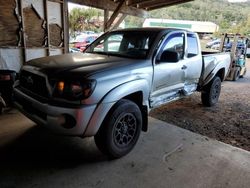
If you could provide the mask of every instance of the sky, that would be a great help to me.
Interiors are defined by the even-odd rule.
[[[68,10],[70,11],[74,8],[80,8],[78,7],[82,8],[86,6],[84,6],[72,3],[68,3]]]

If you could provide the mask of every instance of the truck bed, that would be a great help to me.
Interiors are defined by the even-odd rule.
[[[203,68],[201,77],[201,81],[202,85],[205,85],[213,78],[215,73],[222,69],[223,72],[224,70],[224,77],[222,78],[222,82],[225,79],[228,73],[229,68],[231,61],[230,53],[228,53],[222,52],[224,53],[218,52],[214,52],[204,51],[203,53],[202,51]],[[225,68],[226,66],[226,70]]]

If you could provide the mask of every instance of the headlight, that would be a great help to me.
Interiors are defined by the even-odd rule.
[[[95,87],[96,83],[96,81],[94,80],[88,80],[80,82],[81,81],[69,81],[63,80],[57,82],[54,89],[53,96],[57,98],[63,98],[69,100],[80,100],[88,98],[92,93]]]

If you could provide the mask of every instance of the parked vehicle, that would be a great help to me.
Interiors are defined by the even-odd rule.
[[[216,45],[220,45],[220,41],[221,43],[220,39],[216,39],[216,40],[211,41],[206,44],[206,48],[211,48],[211,47]]]
[[[222,38],[222,43],[220,47],[220,51],[229,52],[231,53],[231,59],[230,70],[227,79],[235,81],[239,79],[239,78],[243,78],[246,73],[247,69],[246,68],[247,46],[249,45],[249,40],[247,37],[241,36],[238,34],[229,34],[225,33]]]
[[[72,53],[80,52],[80,49],[78,48],[76,48],[72,47],[74,48],[69,48],[69,52]]]
[[[220,48],[220,43],[216,43],[218,44],[215,44],[211,46],[211,49],[215,50],[219,50]]]
[[[4,108],[12,105],[13,101],[13,85],[16,78],[16,72],[12,70],[0,70],[0,114],[2,113]]]
[[[159,28],[141,28],[139,29],[127,29],[108,32],[93,42],[84,53],[74,53],[31,60],[22,68],[19,81],[15,83],[14,93],[16,106],[28,117],[37,123],[45,126],[57,133],[66,135],[83,137],[94,136],[96,144],[101,151],[113,158],[119,158],[130,152],[137,142],[141,131],[147,131],[148,123],[148,114],[151,109],[189,95],[197,91],[201,92],[202,103],[206,106],[214,106],[218,101],[221,89],[221,83],[226,77],[230,63],[230,53],[206,53],[202,56],[198,35],[186,30]]]
[[[74,47],[80,49],[80,51],[84,51],[87,46],[95,40],[98,36],[96,35],[80,35],[78,36],[77,36],[74,42]]]
[[[249,42],[247,47],[247,51],[246,54],[247,58],[250,58],[250,42]]]

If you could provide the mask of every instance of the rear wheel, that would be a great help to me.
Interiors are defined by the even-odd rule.
[[[244,78],[245,75],[247,70],[246,71],[246,67],[245,66],[243,74],[238,77],[240,78]]]
[[[221,87],[221,79],[217,76],[215,76],[213,80],[205,87],[201,94],[201,97],[203,105],[210,107],[215,105],[218,101],[220,95]]]
[[[129,100],[123,99],[116,103],[107,116],[98,132],[95,136],[95,142],[97,146],[104,154],[108,155],[111,159],[119,158],[125,155],[131,151],[137,142],[142,128],[142,117],[141,112],[138,106],[133,102]]]

